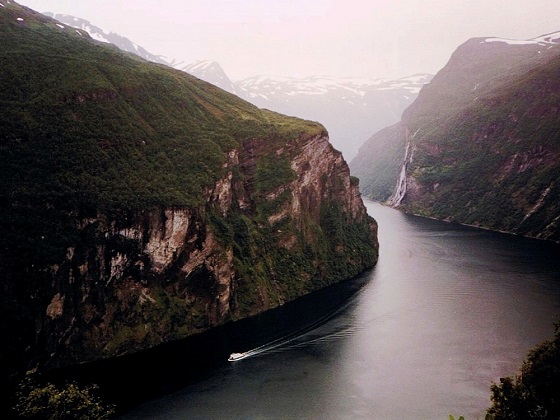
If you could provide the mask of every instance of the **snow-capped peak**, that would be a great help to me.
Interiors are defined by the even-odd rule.
[[[55,14],[48,12],[43,14],[48,16],[59,21],[59,22],[68,26],[88,33],[92,39],[105,43],[113,44],[122,50],[133,53],[149,61],[169,65],[168,61],[162,57],[150,53],[140,46],[136,44],[127,38],[116,33],[99,27],[86,20],[69,15],[61,14]],[[63,29],[60,24],[56,24],[59,28]]]
[[[222,68],[217,62],[210,60],[200,60],[193,63],[186,65],[179,64],[174,66],[176,68],[217,86],[231,93],[237,94],[237,90],[233,82],[231,81]]]
[[[89,21],[82,19],[77,18],[69,15],[61,14],[45,13],[45,15],[49,16],[64,23],[68,25],[72,25],[72,27],[86,31],[92,38],[98,41],[106,43],[112,43],[108,38],[112,35],[117,35],[117,34],[99,27],[91,24]]]
[[[218,69],[222,71],[221,67],[217,62],[210,60],[198,60],[198,61],[182,67],[182,70],[189,72],[190,71],[198,72],[199,71],[210,70],[208,69],[216,70]]]

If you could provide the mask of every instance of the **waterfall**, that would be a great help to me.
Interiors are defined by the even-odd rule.
[[[406,193],[406,160],[402,166],[401,170],[394,194],[390,197],[387,203],[391,206],[399,206]]]
[[[408,165],[412,162],[414,151],[412,141],[418,132],[418,129],[409,140],[406,134],[405,135],[407,138],[406,142],[406,146],[404,160],[397,183],[395,187],[395,191],[391,197],[387,200],[387,204],[391,206],[399,206],[407,192],[407,169]]]

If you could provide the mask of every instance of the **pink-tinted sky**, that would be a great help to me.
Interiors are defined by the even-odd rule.
[[[559,0],[275,0],[18,0],[22,4],[38,11],[68,14],[88,20],[93,24],[127,37],[150,52],[188,63],[203,59],[218,61],[233,80],[261,74],[289,76],[326,75],[377,78],[396,78],[423,72],[435,73],[445,65],[453,51],[462,43],[472,37],[497,37],[525,39],[560,30],[560,19],[557,12]]]

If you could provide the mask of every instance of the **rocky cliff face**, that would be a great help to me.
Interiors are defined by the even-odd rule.
[[[376,225],[366,212],[356,184],[351,181],[348,168],[340,153],[332,148],[325,134],[297,138],[271,151],[266,139],[250,141],[228,153],[224,176],[205,192],[206,205],[196,208],[160,208],[139,212],[127,212],[112,217],[102,214],[76,219],[80,240],[75,246],[69,247],[63,260],[45,269],[37,280],[42,282],[28,299],[22,299],[31,309],[26,310],[34,324],[34,344],[26,351],[39,369],[76,363],[138,351],[162,343],[194,334],[228,321],[239,319],[282,304],[302,294],[353,275],[374,264],[377,258]],[[365,241],[359,253],[345,249],[351,245],[342,237],[334,238],[333,249],[324,248],[325,231],[332,228],[321,219],[334,206],[346,219],[338,227],[347,228],[346,221],[362,230],[354,239]],[[258,195],[257,168],[262,160],[270,158],[281,161],[285,159],[293,173],[289,181],[280,183]],[[330,267],[323,259],[328,256],[342,257],[346,262],[339,273],[329,273]],[[298,258],[310,258],[308,266],[293,265],[286,270],[280,266],[290,258],[295,263]],[[242,249],[258,243],[265,248],[248,252]],[[232,233],[223,226],[241,222],[249,229],[232,226]],[[249,297],[244,293],[247,288],[253,289]]]

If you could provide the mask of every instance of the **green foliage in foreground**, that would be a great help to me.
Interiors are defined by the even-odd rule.
[[[490,420],[560,419],[560,395],[558,391],[560,384],[560,324],[555,324],[555,339],[540,344],[531,350],[523,363],[520,374],[500,379],[500,384],[494,383],[491,387],[492,394],[491,398],[493,405],[487,410]]]
[[[555,325],[555,336],[553,340],[544,342],[534,347],[529,353],[522,365],[520,374],[499,379],[500,383],[492,383],[491,388],[491,397],[492,405],[487,411],[485,420],[527,420],[531,419],[550,420],[560,419],[560,395],[558,391],[560,384],[560,323]],[[448,420],[455,420],[451,414]],[[458,420],[464,419],[461,415]]]
[[[19,417],[40,420],[67,420],[74,419],[87,420],[91,419],[102,420],[111,418],[115,412],[114,406],[105,405],[97,395],[97,386],[93,385],[85,387],[81,387],[75,383],[69,383],[60,388],[50,383],[43,386],[28,378],[20,384],[17,394],[17,402],[14,408],[15,412]]]

